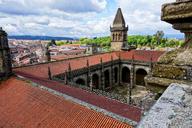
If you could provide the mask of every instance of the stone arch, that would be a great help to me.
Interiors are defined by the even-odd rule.
[[[111,71],[108,70],[104,71],[104,82],[105,88],[111,87],[110,86],[110,72]]]
[[[79,85],[87,86],[86,85],[86,83],[84,79],[80,78],[78,79],[77,79],[75,83]]]
[[[118,68],[116,66],[114,69],[114,80],[115,84],[118,83],[118,76],[119,72],[118,74]]]
[[[140,85],[145,86],[145,82],[144,79],[147,74],[148,74],[146,70],[144,69],[138,69],[136,72],[136,85]]]
[[[92,77],[92,84],[94,89],[99,89],[99,75],[97,74],[93,74]]]
[[[130,72],[129,68],[125,66],[125,67],[122,68],[122,82],[125,83],[130,83]]]

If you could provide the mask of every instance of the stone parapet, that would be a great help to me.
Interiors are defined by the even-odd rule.
[[[192,89],[191,85],[177,84],[171,84],[156,103],[151,109],[149,112],[142,120],[139,124],[137,128],[155,128],[153,127],[160,128],[188,128],[192,126],[191,118],[192,110],[192,93]]]

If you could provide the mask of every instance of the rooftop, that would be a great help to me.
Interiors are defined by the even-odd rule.
[[[95,93],[88,92],[79,88],[77,88],[69,86],[64,86],[64,84],[53,81],[47,79],[48,77],[48,66],[49,68],[50,66],[52,75],[55,75],[63,73],[67,70],[70,62],[71,68],[73,70],[80,69],[86,67],[88,59],[89,61],[90,66],[100,64],[100,59],[102,58],[104,63],[105,62],[110,62],[111,60],[111,56],[113,56],[113,60],[117,60],[121,58],[121,60],[131,60],[134,55],[134,60],[138,61],[151,62],[151,60],[155,63],[158,59],[164,52],[156,51],[133,50],[132,51],[128,51],[116,52],[106,53],[95,55],[70,59],[63,60],[54,62],[40,64],[28,66],[25,67],[15,68],[14,71],[17,75],[24,77],[29,80],[37,84],[63,94],[70,96],[88,104],[98,107],[100,109],[105,110],[114,114],[124,119],[128,119],[130,121],[125,121],[131,124],[135,124],[140,121],[141,115],[141,109],[136,107],[121,103],[118,101],[109,99],[105,97],[94,94]],[[14,99],[18,95],[17,92],[21,93],[21,94],[25,96],[28,95],[24,93],[16,88],[18,86],[22,86],[25,88],[22,83],[24,82],[22,82],[12,78],[11,80],[7,81],[9,87],[10,86],[14,86],[10,83],[14,83],[14,84],[18,82],[18,85],[17,84],[11,89],[15,90],[15,94],[16,96],[11,96],[14,97],[13,101],[17,101],[17,99]],[[42,90],[38,94],[40,97],[47,96],[46,94],[40,93],[45,91],[42,91]],[[77,118],[76,115],[71,115],[71,118]],[[68,112],[74,111],[76,110],[70,109],[69,108]],[[25,107],[27,108],[29,112],[30,111],[30,107],[26,106]],[[33,113],[41,113],[39,112],[43,110],[38,110],[40,111],[36,111]],[[56,111],[53,113],[58,113],[55,109],[50,111]],[[27,86],[27,89],[29,87],[34,89],[34,88],[34,87]],[[53,101],[45,101],[44,103],[48,102],[48,103]],[[63,108],[67,109],[64,104]],[[86,126],[86,124],[82,124],[82,126]],[[36,91],[31,90],[31,93]],[[92,122],[96,122],[97,121],[92,120]],[[27,104],[24,100],[23,103]],[[82,121],[84,118],[86,117],[82,117]],[[14,81],[12,82],[8,83],[10,82],[8,81]],[[38,90],[38,88],[37,88],[34,90]],[[30,85],[28,84],[23,84],[26,85]],[[55,102],[58,100],[54,100]],[[109,121],[105,121],[103,122],[107,122]],[[11,105],[10,103],[8,106]],[[63,100],[66,102],[64,99]],[[16,110],[18,109],[17,107]],[[22,111],[21,109],[20,112]]]
[[[141,115],[141,109],[137,107],[131,106],[127,104],[122,103],[118,101],[109,99],[109,98],[95,94],[79,88],[76,88],[72,86],[65,86],[64,84],[58,83],[58,82],[45,79],[36,77],[35,76],[31,76],[28,74],[16,73],[19,75],[24,77],[33,82],[38,84],[56,91],[67,95],[72,97],[89,104],[105,110],[112,113],[128,119],[128,122],[133,122],[134,124],[140,121]]]
[[[87,60],[89,60],[89,62],[90,66],[100,64],[100,60],[102,57],[104,63],[105,62],[109,62],[111,61],[111,57],[112,55],[114,60],[120,59],[119,58],[119,54],[122,60],[131,60],[134,55],[134,60],[148,62],[152,61],[151,60],[151,56],[153,62],[157,62],[157,61],[161,55],[165,53],[166,52],[158,51],[153,51],[137,50],[133,50],[131,51],[113,52],[89,56],[63,60],[54,62],[41,64],[23,67],[19,68],[15,68],[14,71],[18,73],[23,73],[35,76],[41,78],[48,78],[48,66],[49,68],[50,66],[52,75],[57,75],[63,73],[68,70],[68,66],[70,62],[72,70],[81,69],[87,66]]]
[[[1,112],[0,121],[0,127],[7,128],[17,128],[15,127],[30,128],[34,127],[43,128],[51,128],[55,127],[59,128],[84,127],[97,127],[108,128],[112,127],[131,128],[131,126],[116,120],[101,113],[94,111],[65,99],[64,98],[53,94],[49,92],[38,88],[39,87],[35,87],[30,83],[13,77],[8,80],[0,84],[0,114]]]

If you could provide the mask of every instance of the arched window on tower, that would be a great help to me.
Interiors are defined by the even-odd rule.
[[[115,39],[115,34],[113,32],[112,37],[113,42]]]
[[[118,34],[116,34],[115,39],[115,41],[118,41]]]
[[[122,40],[121,39],[121,34],[119,34],[118,37],[118,41]]]

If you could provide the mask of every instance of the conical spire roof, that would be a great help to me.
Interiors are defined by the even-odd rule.
[[[117,13],[114,20],[113,25],[113,27],[125,27],[125,23],[126,24],[122,13],[121,8],[118,8]]]

